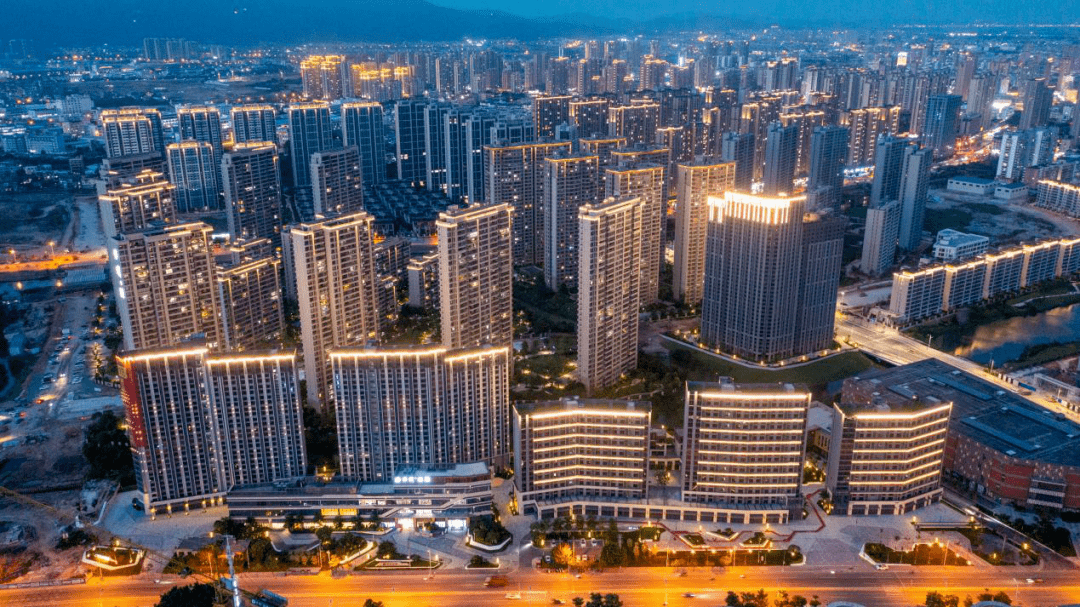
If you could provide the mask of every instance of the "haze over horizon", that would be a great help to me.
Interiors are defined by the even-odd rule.
[[[760,0],[754,4],[697,0],[671,0],[661,4],[639,0],[524,0],[512,4],[497,0],[437,0],[436,4],[420,0],[314,0],[303,4],[286,0],[267,0],[253,4],[203,0],[149,4],[132,0],[122,0],[92,5],[71,0],[58,0],[47,11],[25,1],[7,9],[7,18],[0,25],[0,38],[30,39],[42,45],[136,44],[145,36],[172,36],[226,44],[248,44],[260,42],[396,42],[414,40],[459,40],[466,36],[530,39],[555,36],[601,35],[634,31],[670,31],[778,24],[793,27],[865,25],[878,26],[909,23],[1017,23],[1063,24],[1080,22],[1077,0],[1043,3],[1032,0],[975,0],[906,2],[871,4],[845,0]]]
[[[687,15],[729,15],[744,19],[783,22],[802,20],[813,22],[832,21],[838,23],[865,22],[896,23],[904,22],[921,23],[944,22],[1059,23],[1080,22],[1080,6],[1073,0],[1051,3],[1028,0],[1015,1],[1011,0],[903,0],[891,3],[869,3],[847,0],[762,0],[752,3],[699,0],[670,0],[660,3],[643,0],[518,0],[508,10],[505,0],[433,0],[436,5],[466,10],[484,9],[499,10],[530,18],[583,14],[602,18],[647,21],[658,16]]]

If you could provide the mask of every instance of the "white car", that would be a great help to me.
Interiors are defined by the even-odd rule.
[[[507,593],[505,596],[506,599],[516,600],[520,600],[521,598],[521,593],[519,592],[510,592],[512,593]]]
[[[884,571],[889,569],[889,566],[886,564],[876,564],[875,568],[880,571]]]

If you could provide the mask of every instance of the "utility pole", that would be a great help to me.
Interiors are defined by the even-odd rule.
[[[234,538],[229,534],[224,535],[226,556],[229,569],[229,573],[233,595],[233,607],[241,607],[241,597],[234,566],[234,562],[231,543]]]

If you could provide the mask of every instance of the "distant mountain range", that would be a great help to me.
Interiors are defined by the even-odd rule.
[[[104,2],[61,0],[52,4],[16,0],[4,8],[5,16],[0,21],[0,39],[27,38],[46,45],[137,44],[145,37],[184,38],[201,42],[226,44],[328,42],[349,42],[456,41],[465,37],[533,39],[589,32],[599,34],[597,21],[566,18],[531,19],[497,11],[469,11],[443,7],[420,0],[246,0],[231,4],[217,0],[190,0],[180,3],[139,0],[111,0]]]
[[[0,21],[0,39],[25,38],[47,47],[108,44],[137,45],[146,37],[184,38],[204,43],[234,44],[328,42],[351,42],[456,41],[467,37],[479,39],[510,38],[525,40],[578,35],[600,36],[615,33],[661,31],[721,26],[740,27],[744,21],[714,17],[699,17],[692,14],[668,15],[641,22],[606,18],[583,13],[546,17],[529,18],[493,10],[462,10],[440,6],[421,0],[236,0],[231,4],[218,0],[191,0],[159,3],[145,0],[110,0],[102,3],[82,0],[57,0],[49,4],[15,0]]]
[[[18,38],[34,40],[39,47],[96,45],[104,43],[123,45],[140,44],[144,37],[182,38],[208,43],[247,45],[256,43],[355,42],[456,41],[468,37],[480,39],[504,38],[527,39],[673,31],[714,30],[766,26],[781,18],[803,26],[812,25],[797,11],[765,11],[771,18],[738,17],[688,13],[662,15],[648,20],[632,21],[581,13],[541,18],[528,18],[500,11],[451,9],[420,0],[233,0],[231,4],[223,0],[108,0],[99,3],[82,0],[54,0],[42,3],[31,0],[7,1],[0,23],[0,40]],[[824,20],[831,18],[861,21],[856,14],[836,14],[823,6],[809,18]],[[940,0],[965,6],[982,0]],[[787,0],[762,0],[762,9]],[[740,10],[749,11],[754,7],[739,4]],[[723,3],[717,1],[716,10],[722,10]],[[1076,0],[1061,0],[1063,6]]]

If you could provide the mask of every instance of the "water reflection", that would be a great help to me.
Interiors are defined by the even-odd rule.
[[[984,364],[994,361],[995,366],[1018,359],[1026,346],[1058,342],[1080,341],[1080,304],[1075,304],[1070,306],[1051,310],[1034,316],[1014,318],[998,321],[979,327],[973,336],[971,344],[957,348],[953,354]]]

